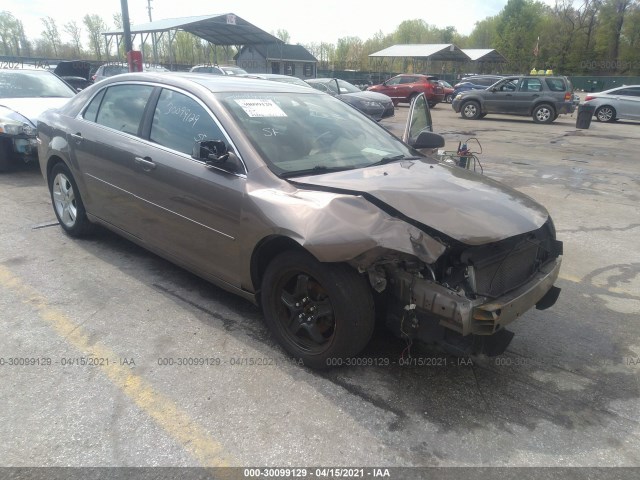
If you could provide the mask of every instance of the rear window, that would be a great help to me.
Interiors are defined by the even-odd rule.
[[[564,80],[559,78],[546,78],[545,81],[548,87],[551,91],[559,92],[563,92],[568,89],[567,88],[567,87]]]

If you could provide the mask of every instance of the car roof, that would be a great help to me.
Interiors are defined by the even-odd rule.
[[[102,80],[99,84],[104,86],[116,83],[135,81],[143,81],[156,82],[177,87],[192,87],[196,84],[213,92],[269,92],[300,93],[301,86],[282,82],[275,82],[264,79],[241,76],[211,75],[206,73],[188,72],[139,72],[137,73],[125,73]],[[307,93],[322,95],[322,93],[309,88]]]

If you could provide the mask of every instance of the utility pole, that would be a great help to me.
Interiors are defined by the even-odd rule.
[[[158,60],[157,47],[156,34],[155,32],[151,32],[152,40],[152,46],[154,58],[154,64],[158,65],[159,64]],[[152,9],[151,2],[154,0],[147,0],[147,8],[148,12],[149,22],[152,22]]]

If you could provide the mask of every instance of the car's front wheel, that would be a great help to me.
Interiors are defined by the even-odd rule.
[[[532,115],[534,122],[539,123],[546,124],[550,123],[554,121],[556,117],[555,110],[550,105],[544,104],[539,105],[533,110]]]
[[[62,228],[70,235],[76,237],[84,235],[90,231],[92,226],[86,215],[85,209],[76,183],[69,169],[64,163],[60,162],[55,165],[52,169],[49,178],[49,188],[53,207],[57,218]]]
[[[474,120],[480,118],[481,114],[481,111],[479,103],[475,101],[467,101],[461,105],[460,111],[462,118],[467,119],[472,119]]]
[[[453,95],[451,94],[447,94],[445,97],[445,102],[448,103],[452,103],[453,99]]]
[[[614,122],[616,119],[616,110],[610,106],[606,105],[598,108],[595,112],[596,119],[601,122]]]
[[[342,364],[342,360],[358,354],[370,340],[375,324],[373,297],[366,278],[346,264],[322,263],[306,252],[290,251],[281,254],[272,260],[267,268],[262,281],[261,302],[266,322],[273,334],[286,351],[310,368],[321,369]]]
[[[9,170],[11,165],[11,155],[12,157],[11,143],[8,138],[0,138],[0,172],[5,172]]]

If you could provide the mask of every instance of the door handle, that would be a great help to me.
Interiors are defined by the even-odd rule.
[[[70,134],[70,137],[74,139],[74,141],[78,144],[82,142],[83,140],[82,134],[79,131],[78,133],[72,134]]]
[[[540,96],[539,94],[534,94],[533,97],[536,98]]]
[[[135,157],[135,164],[141,166],[143,170],[148,172],[155,169],[156,168],[156,164],[152,161],[150,157],[140,158],[142,157]]]

